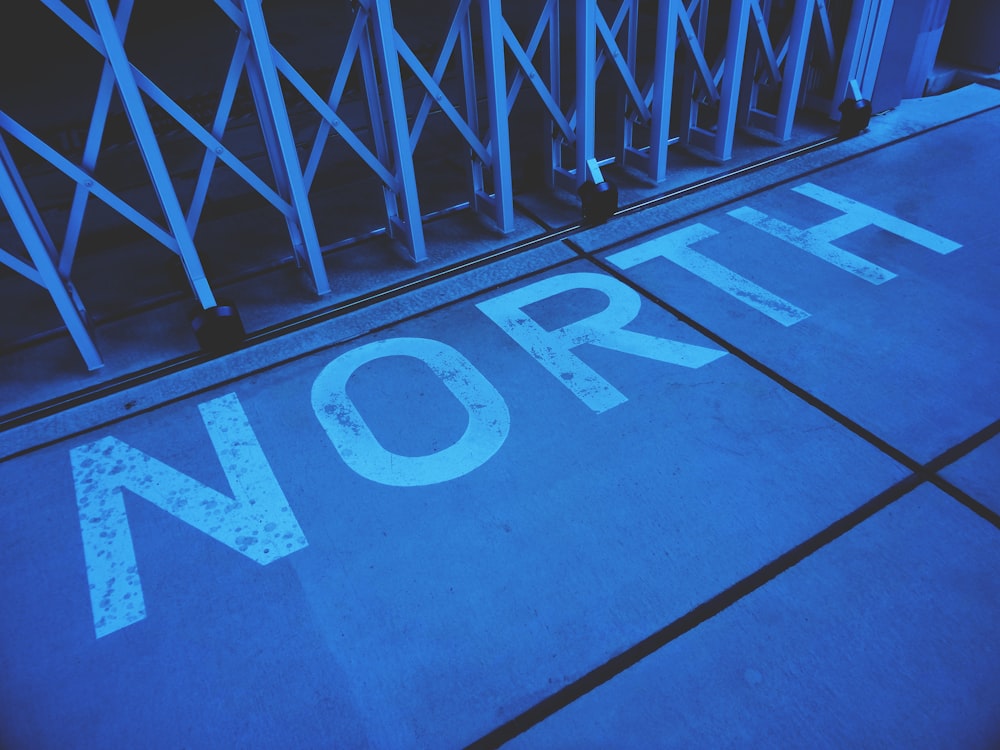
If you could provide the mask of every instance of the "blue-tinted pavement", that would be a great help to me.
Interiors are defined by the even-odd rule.
[[[1000,163],[1000,108],[980,113],[803,174],[774,171],[768,184],[664,220],[625,219],[522,254],[352,319],[331,322],[306,350],[234,370],[189,394],[105,420],[98,427],[15,450],[0,465],[0,745],[6,748],[124,747],[453,747],[582,748],[805,747],[995,748],[1000,746],[1000,515],[1000,276],[994,164]]]

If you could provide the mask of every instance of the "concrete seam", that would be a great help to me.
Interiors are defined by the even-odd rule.
[[[499,747],[538,724],[576,700],[617,676],[667,645],[735,604],[909,493],[924,482],[918,474],[910,474],[861,506],[704,602],[659,630],[540,701],[530,708],[467,746],[467,750],[485,750]]]

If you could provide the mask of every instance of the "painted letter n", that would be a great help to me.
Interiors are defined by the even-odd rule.
[[[306,540],[235,394],[229,394],[199,405],[204,424],[232,490],[231,498],[111,436],[70,450],[96,637],[100,638],[145,618],[146,610],[125,503],[125,489],[262,565],[307,547]]]

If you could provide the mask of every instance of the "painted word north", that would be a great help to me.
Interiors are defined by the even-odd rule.
[[[95,633],[98,639],[146,618],[146,608],[127,512],[125,490],[263,566],[305,548],[308,542],[236,395],[231,393],[198,405],[202,420],[230,487],[225,494],[111,436],[70,450]],[[371,482],[400,487],[425,486],[452,480],[476,470],[500,451],[510,432],[510,413],[503,395],[465,355],[443,342],[424,338],[392,338],[363,344],[336,357],[314,379],[311,395],[313,413],[346,466]],[[610,276],[596,273],[567,273],[543,279],[478,303],[477,308],[593,413],[600,414],[628,402],[628,396],[573,351],[587,344],[673,366],[701,368],[727,355],[722,349],[689,344],[626,328],[638,316],[643,300],[637,291]],[[384,447],[347,391],[348,380],[362,366],[385,357],[407,357],[421,362],[437,377],[466,412],[467,429],[450,445],[423,456],[403,456]],[[920,227],[808,182],[793,190],[842,211],[842,215],[812,228],[798,229],[745,205],[728,214],[875,285],[886,283],[896,275],[832,244],[835,240],[867,226],[875,226],[943,255],[961,246]],[[791,326],[810,316],[806,311],[714,261],[691,246],[718,233],[704,224],[694,224],[609,256],[607,261],[624,270],[654,260],[673,262],[780,325]],[[565,292],[584,289],[599,292],[608,302],[601,311],[551,331],[527,312],[532,305]]]

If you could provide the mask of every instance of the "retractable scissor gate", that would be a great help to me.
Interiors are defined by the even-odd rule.
[[[319,230],[317,215],[334,213],[317,199],[316,180],[335,181],[344,158],[377,182],[384,206],[382,227],[406,260],[417,263],[427,258],[419,176],[413,154],[435,120],[433,138],[444,138],[466,165],[466,205],[503,233],[513,230],[516,153],[512,153],[512,130],[528,126],[518,120],[526,99],[543,116],[549,184],[571,190],[604,180],[601,169],[612,162],[637,171],[655,185],[669,176],[671,148],[689,149],[721,163],[732,157],[736,130],[750,129],[779,143],[791,137],[797,112],[806,107],[834,115],[852,80],[870,97],[892,2],[869,0],[543,0],[532,3],[460,0],[443,9],[426,9],[417,28],[412,11],[388,0],[337,2],[336,34],[319,24],[309,42],[326,59],[321,75],[302,66],[276,29],[273,16],[310,3],[280,4],[275,0],[204,0],[192,23],[210,14],[216,33],[210,47],[191,46],[182,39],[151,67],[143,45],[154,32],[133,33],[133,19],[150,0],[18,0],[20,5],[44,6],[44,21],[33,25],[29,41],[69,70],[93,69],[85,125],[79,138],[55,142],[30,106],[13,111],[0,90],[0,223],[6,227],[0,261],[9,272],[45,288],[89,369],[104,363],[91,335],[85,303],[73,284],[75,267],[89,260],[79,250],[95,205],[102,204],[151,240],[127,261],[131,273],[143,274],[145,258],[163,248],[176,255],[200,309],[213,310],[220,304],[204,266],[206,254],[226,251],[202,246],[198,233],[214,194],[255,195],[287,228],[288,244],[273,251],[283,257],[289,246],[315,293],[326,294],[337,282],[324,267],[323,250],[347,238]],[[168,91],[202,53],[227,62],[197,105]],[[101,165],[116,148],[140,155],[127,190],[104,178]],[[178,138],[195,146],[194,166],[174,169],[168,156]],[[0,9],[7,36],[18,36],[18,8]],[[32,76],[10,53],[4,76]],[[49,104],[58,93],[41,88],[28,100]],[[16,301],[7,300],[4,316],[17,316]],[[114,136],[107,133],[116,120],[128,125]],[[145,199],[137,199],[136,183],[144,185]],[[249,127],[254,138],[234,138]]]

